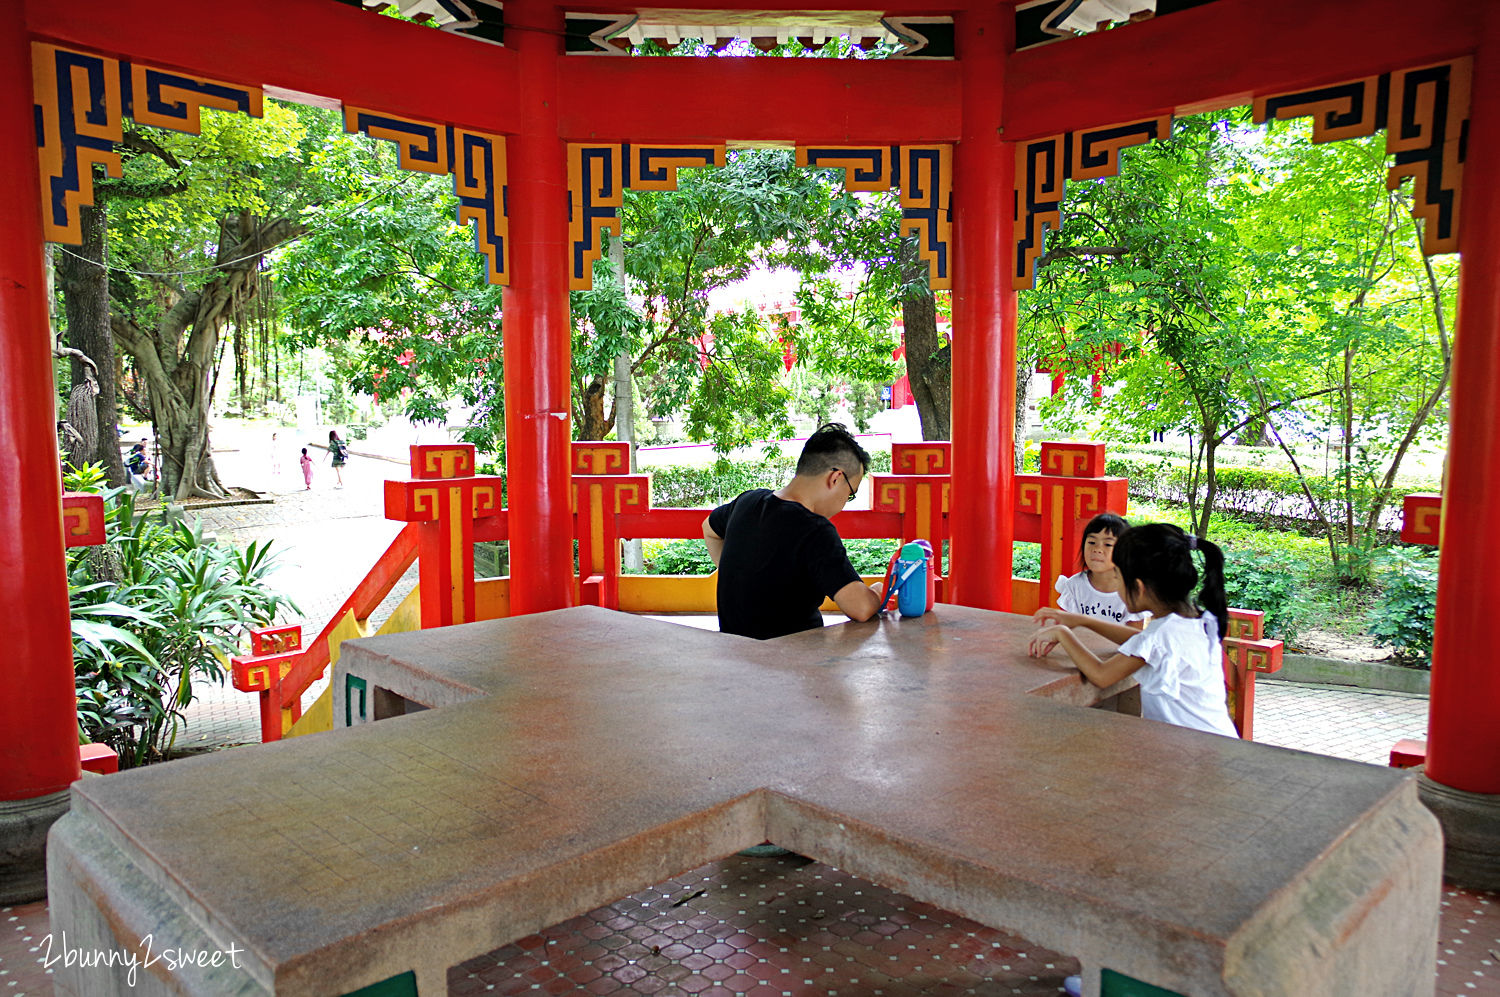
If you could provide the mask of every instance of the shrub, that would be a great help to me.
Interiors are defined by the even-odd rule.
[[[652,505],[661,508],[711,508],[727,502],[746,490],[757,488],[779,489],[793,476],[796,463],[796,455],[782,454],[753,461],[733,461],[722,459],[707,467],[670,466],[647,469],[652,477]],[[871,452],[871,473],[889,473],[891,468],[890,451]]]
[[[105,489],[106,544],[69,551],[68,562],[74,636],[75,680],[81,735],[116,749],[125,768],[155,760],[169,751],[181,726],[183,712],[193,699],[193,678],[223,681],[222,658],[237,652],[245,629],[270,624],[283,606],[296,607],[266,586],[263,579],[274,567],[269,544],[253,543],[243,550],[204,541],[201,530],[150,516],[135,517],[133,496],[122,489]],[[71,490],[99,491],[102,476],[95,467],[71,474],[66,483]]]
[[[1014,577],[1036,580],[1040,579],[1040,558],[1041,548],[1039,544],[1024,542],[1014,542],[1013,547],[1013,564],[1012,573]]]
[[[1275,552],[1226,548],[1225,586],[1229,607],[1264,612],[1264,634],[1268,639],[1294,640],[1307,608],[1303,596],[1307,582],[1306,574],[1295,561]]]
[[[706,575],[714,572],[714,565],[702,540],[675,539],[671,540],[645,540],[642,545],[644,573],[652,575]]]
[[[1436,555],[1395,548],[1377,558],[1378,577],[1382,587],[1380,596],[1368,619],[1370,632],[1380,643],[1392,647],[1402,662],[1421,667],[1430,667],[1438,575]]]

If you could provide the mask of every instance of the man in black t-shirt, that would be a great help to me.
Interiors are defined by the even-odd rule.
[[[819,606],[829,596],[852,620],[866,621],[876,614],[882,598],[878,586],[866,586],[853,567],[831,518],[852,499],[869,466],[868,454],[840,424],[822,426],[807,440],[791,481],[780,490],[754,489],[715,509],[704,521],[704,536],[710,555],[718,567],[717,604],[721,631],[764,640],[823,626]]]

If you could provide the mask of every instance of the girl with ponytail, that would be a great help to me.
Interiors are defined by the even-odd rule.
[[[1153,618],[1143,631],[1123,642],[1116,653],[1103,661],[1088,650],[1067,626],[1048,624],[1034,634],[1029,649],[1032,656],[1041,656],[1060,644],[1087,681],[1105,688],[1134,673],[1142,692],[1142,717],[1234,737],[1238,736],[1228,716],[1222,668],[1222,646],[1227,618],[1223,553],[1216,545],[1183,532],[1179,527],[1159,523],[1130,528],[1118,537],[1112,556],[1121,576],[1124,602],[1132,612],[1150,612]],[[1202,586],[1196,599],[1192,598],[1200,578],[1192,557],[1194,550],[1203,554]]]

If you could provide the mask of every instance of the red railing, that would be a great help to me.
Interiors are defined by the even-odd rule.
[[[413,481],[386,483],[386,514],[407,524],[309,647],[301,647],[299,627],[257,634],[251,657],[234,659],[236,688],[261,693],[262,740],[279,740],[300,716],[300,697],[322,675],[330,660],[329,640],[347,613],[366,621],[413,562],[421,558],[422,628],[471,621],[507,611],[500,602],[481,612],[473,570],[473,542],[509,539],[508,510],[499,507],[500,479],[473,475],[474,453],[467,445],[413,446]],[[710,509],[651,508],[648,476],[606,473],[629,466],[623,443],[574,444],[573,477],[574,536],[579,554],[578,599],[584,603],[620,609],[620,538],[699,539]],[[1043,444],[1042,474],[1017,476],[1014,500],[1016,538],[1041,543],[1043,579],[1065,572],[1077,548],[1083,523],[1098,510],[1124,511],[1125,479],[1105,477],[1103,444],[1047,444]],[[892,448],[897,475],[871,475],[871,510],[844,510],[834,519],[841,536],[848,539],[929,539],[939,555],[938,601],[944,601],[941,552],[948,535],[948,444],[926,443]],[[1231,715],[1242,737],[1250,738],[1255,675],[1280,668],[1281,642],[1262,640],[1260,613],[1231,610],[1224,666]],[[1052,600],[1052,586],[1024,579],[1012,579],[1013,609],[1028,613]],[[632,608],[662,597],[668,585],[689,586],[693,601],[712,596],[688,579],[657,578],[662,588],[645,595],[637,587]]]
[[[262,647],[253,637],[252,656],[232,658],[233,681],[237,690],[259,692],[262,742],[280,739],[300,717],[302,695],[322,676],[330,661],[329,637],[348,611],[359,621],[369,619],[417,557],[418,524],[406,524],[309,646],[302,646],[300,627],[274,629],[277,639]]]

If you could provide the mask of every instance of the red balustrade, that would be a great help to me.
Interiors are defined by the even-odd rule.
[[[329,638],[346,614],[352,612],[356,620],[367,620],[417,558],[419,523],[410,523],[402,529],[350,595],[340,606],[309,646],[301,648],[301,627],[269,628],[252,634],[252,655],[246,659],[234,658],[231,663],[235,688],[261,693],[262,741],[277,740],[284,736],[299,715],[301,698],[310,686],[321,678],[330,661]],[[285,645],[292,640],[292,630],[299,647],[288,651]],[[235,662],[244,660],[245,664],[236,669]]]
[[[106,523],[103,495],[78,492],[64,492],[62,496],[63,530],[66,547],[97,546],[106,543]],[[79,746],[79,756],[82,769],[99,774],[106,774],[118,771],[118,755],[112,748],[101,744],[84,744]]]
[[[417,532],[420,562],[421,619],[423,628],[472,622],[477,619],[473,551],[473,542],[505,532],[503,524],[480,522],[506,518],[506,510],[501,506],[503,482],[499,476],[475,476],[475,447],[469,443],[444,445],[413,445],[410,449],[413,480],[385,482],[385,516],[412,524]]]
[[[1268,674],[1281,670],[1283,655],[1283,641],[1263,639],[1264,612],[1231,608],[1223,642],[1224,668],[1228,707],[1231,718],[1242,739],[1253,740],[1254,683],[1256,674]]]
[[[1433,493],[1414,493],[1403,497],[1403,524],[1400,538],[1404,543],[1438,546],[1441,534],[1442,520],[1442,495]]]
[[[421,624],[424,628],[484,618],[497,610],[479,611],[473,574],[473,541],[508,539],[508,510],[499,506],[500,478],[474,475],[474,447],[457,445],[412,447],[412,480],[386,482],[387,515],[408,523],[361,584],[308,647],[300,646],[300,627],[269,628],[252,633],[252,655],[234,658],[235,687],[261,695],[263,740],[282,737],[299,716],[301,694],[320,677],[329,660],[328,638],[347,611],[366,620],[414,560],[421,562]],[[632,538],[697,539],[710,509],[652,508],[649,474],[630,474],[629,444],[579,441],[570,453],[572,510],[579,562],[576,593],[579,601],[617,609],[620,603],[621,540]],[[1016,538],[1041,543],[1044,579],[1069,570],[1086,520],[1104,509],[1124,515],[1126,479],[1104,476],[1104,444],[1043,443],[1039,474],[1017,476]],[[893,474],[871,474],[871,509],[841,511],[834,520],[844,539],[930,540],[939,559],[940,585],[952,484],[950,443],[893,444]],[[1242,737],[1250,738],[1255,675],[1280,669],[1282,642],[1262,640],[1260,613],[1231,609],[1224,664],[1231,714]],[[1039,599],[1050,605],[1051,585],[1042,584]],[[1014,585],[1029,587],[1037,583],[1016,579]]]
[[[1041,544],[1038,606],[1056,606],[1055,578],[1075,572],[1083,527],[1097,514],[1108,511],[1124,516],[1127,505],[1127,478],[1104,476],[1105,444],[1043,442],[1040,458],[1040,473],[1015,476],[1015,540]]]

